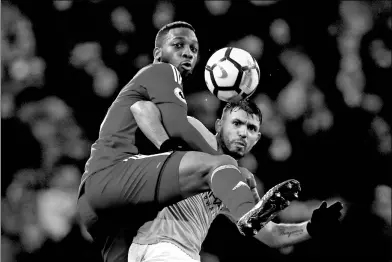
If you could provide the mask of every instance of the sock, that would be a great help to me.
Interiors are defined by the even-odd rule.
[[[211,175],[211,184],[210,186],[212,191],[215,196],[220,199],[234,217],[236,221],[240,218],[246,213],[253,208],[255,204],[253,195],[250,189],[238,168],[233,165],[225,165],[218,167],[214,170]]]

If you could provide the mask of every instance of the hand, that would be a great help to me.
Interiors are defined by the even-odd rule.
[[[257,190],[257,184],[253,174],[247,169],[243,167],[239,167],[241,173],[246,181],[252,192],[255,202],[256,203],[258,203],[260,201],[260,197]]]
[[[310,236],[314,238],[315,237],[325,236],[337,231],[340,224],[339,218],[342,216],[340,211],[343,207],[342,202],[336,202],[327,208],[327,203],[324,201],[319,208],[313,211],[312,216],[310,221],[307,225],[307,230]]]
[[[160,152],[179,151],[186,151],[187,146],[185,142],[183,140],[176,138],[169,138],[162,143],[159,150]]]

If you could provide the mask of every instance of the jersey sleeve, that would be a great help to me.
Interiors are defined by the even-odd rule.
[[[184,108],[187,111],[187,106],[185,98],[183,92],[182,83],[182,79],[180,73],[177,68],[170,64],[166,63],[152,65],[145,73],[143,77],[141,84],[146,89],[151,101],[158,105],[164,103],[173,103]]]

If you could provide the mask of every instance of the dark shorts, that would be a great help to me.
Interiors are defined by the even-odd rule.
[[[133,228],[137,229],[145,222],[156,217],[157,213],[164,207],[177,202],[183,199],[180,189],[179,182],[179,167],[181,160],[186,152],[176,151],[153,155],[135,155],[128,158],[107,169],[94,174],[87,178],[82,188],[78,203],[78,212],[82,223],[94,239],[99,235],[106,235],[109,233],[115,232],[119,229]]]

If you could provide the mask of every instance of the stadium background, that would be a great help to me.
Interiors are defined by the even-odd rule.
[[[203,261],[320,261],[326,257],[344,261],[360,258],[373,261],[390,261],[391,215],[391,96],[389,96],[391,70],[391,1],[385,1],[185,1],[117,1],[101,0],[79,1],[21,1],[1,1],[1,150],[1,261],[100,261],[86,234],[77,224],[75,213],[76,192],[91,143],[97,138],[99,127],[107,109],[119,91],[141,67],[151,62],[155,34],[163,24],[176,20],[185,20],[195,27],[201,46],[200,60],[192,81],[184,87],[191,115],[198,117],[211,131],[223,105],[208,92],[204,84],[203,68],[210,55],[216,50],[225,46],[235,46],[245,49],[257,58],[261,69],[261,83],[252,98],[260,107],[264,115],[261,141],[242,163],[257,175],[260,193],[287,178],[296,178],[303,184],[299,202],[295,202],[278,217],[277,221],[288,222],[302,221],[309,218],[313,209],[323,200],[331,201],[340,200],[345,204],[342,230],[334,237],[271,251],[255,240],[240,237],[233,226],[223,217],[218,217],[212,227],[202,252]]]

